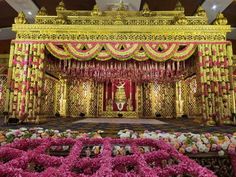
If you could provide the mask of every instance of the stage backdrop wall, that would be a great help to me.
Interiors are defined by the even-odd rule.
[[[104,107],[104,98],[106,94],[106,90],[101,93],[98,93],[99,88],[97,83],[92,81],[67,81],[66,83],[62,80],[56,82],[52,80],[48,79],[45,82],[47,86],[46,93],[47,93],[44,97],[46,104],[43,104],[43,112],[49,115],[55,114],[57,112],[61,113],[65,112],[65,116],[79,117],[80,113],[85,113],[85,117],[98,117],[98,108],[99,104],[98,100],[103,98],[101,103]],[[172,83],[149,83],[140,85],[141,92],[137,92],[133,97],[137,99],[139,94],[140,96],[138,104],[141,104],[142,109],[139,117],[145,118],[154,117],[156,113],[160,113],[162,117],[168,118],[172,118],[177,116],[176,107],[176,83],[174,82]],[[181,96],[183,113],[191,117],[195,117],[201,115],[200,103],[196,95],[196,89],[197,85],[195,76],[194,76],[181,81]],[[104,83],[99,85],[106,88],[106,83]],[[112,95],[108,93],[108,97],[111,97]],[[50,96],[51,97],[51,101],[48,100]],[[52,92],[54,89],[54,95]]]
[[[175,109],[175,83],[162,84],[156,83],[150,83],[152,92],[152,113],[154,117],[155,115],[155,113],[160,113],[162,117],[169,118],[175,117],[176,112]]]

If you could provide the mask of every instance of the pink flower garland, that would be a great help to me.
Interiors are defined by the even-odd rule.
[[[136,176],[157,177],[176,176],[182,174],[186,174],[198,177],[215,177],[214,173],[207,169],[197,164],[196,162],[181,154],[176,150],[165,142],[148,139],[113,139],[109,138],[97,139],[88,139],[84,138],[78,139],[72,139],[68,138],[60,139],[46,138],[37,140],[27,139],[19,140],[7,145],[0,147],[0,173],[4,176],[45,177],[56,176],[60,177],[73,176],[85,177],[90,176],[96,177],[105,176],[130,176],[128,177]],[[69,146],[69,152],[67,151],[68,155],[64,157],[54,156],[50,153],[51,148],[55,146]],[[129,150],[125,154],[114,156],[112,151],[116,145],[129,147]],[[99,153],[94,156],[84,156],[83,153],[84,148],[95,147],[100,147]],[[144,147],[150,149],[146,153],[140,150]],[[64,150],[59,148],[62,152]]]

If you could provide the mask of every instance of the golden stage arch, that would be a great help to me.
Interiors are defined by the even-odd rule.
[[[231,113],[235,113],[235,104],[232,103],[235,98],[232,77],[232,46],[230,42],[226,40],[226,34],[231,30],[223,14],[219,14],[214,23],[209,25],[206,13],[200,6],[194,16],[185,16],[183,7],[178,3],[175,11],[150,11],[146,3],[141,11],[128,11],[121,7],[114,11],[107,11],[101,12],[96,5],[92,11],[81,11],[67,10],[63,2],[57,6],[57,16],[48,16],[45,7],[39,11],[34,24],[28,24],[23,13],[19,13],[12,30],[16,32],[16,39],[12,41],[10,53],[8,77],[8,90],[6,103],[6,107],[11,115],[21,119],[26,114],[35,120],[39,120],[40,111],[43,104],[41,100],[45,74],[45,51],[46,49],[57,58],[61,60],[67,60],[74,59],[80,61],[87,61],[95,59],[101,61],[106,61],[111,59],[115,59],[121,61],[135,60],[141,62],[147,60],[152,60],[156,62],[165,62],[168,60],[179,61],[183,61],[187,59],[196,51],[198,56],[197,65],[197,73],[198,91],[200,95],[202,107],[202,116],[206,123],[213,124],[217,122],[224,123],[230,123],[230,119]]]

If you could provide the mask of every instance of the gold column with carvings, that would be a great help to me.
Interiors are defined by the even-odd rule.
[[[184,113],[183,107],[184,103],[184,102],[181,89],[182,84],[181,81],[177,81],[176,84],[175,90],[176,98],[176,117],[181,117]]]
[[[67,115],[67,106],[68,108],[67,103],[67,96],[68,92],[67,83],[67,79],[62,79],[61,82],[61,94],[60,103],[60,107],[59,112],[61,116],[66,117]]]

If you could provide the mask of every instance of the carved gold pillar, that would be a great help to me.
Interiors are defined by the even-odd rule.
[[[67,115],[67,96],[68,92],[67,81],[66,79],[62,79],[61,82],[61,91],[60,106],[60,115],[66,117]]]
[[[176,115],[177,117],[181,117],[184,113],[183,107],[184,103],[183,97],[181,89],[182,85],[181,81],[177,81],[179,82],[176,82],[175,92],[176,98]]]
[[[54,116],[56,114],[58,110],[57,105],[59,103],[57,103],[59,95],[58,93],[60,92],[58,92],[60,88],[60,81],[57,80],[56,82],[54,94]]]
[[[138,83],[136,85],[136,91],[135,95],[136,103],[137,114],[138,118],[142,118],[143,116],[144,108],[143,110],[144,105],[143,107],[144,102],[143,93],[142,84]]]

